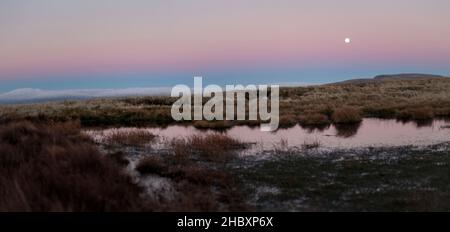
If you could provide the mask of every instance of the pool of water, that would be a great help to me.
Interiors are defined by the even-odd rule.
[[[240,140],[244,142],[255,143],[266,149],[272,148],[282,141],[290,147],[295,146],[299,147],[306,143],[310,143],[319,142],[321,147],[334,148],[349,148],[375,146],[373,147],[386,146],[421,145],[428,145],[450,141],[450,121],[442,120],[436,120],[425,123],[409,122],[402,122],[395,120],[390,120],[366,118],[360,124],[348,126],[331,125],[324,128],[305,128],[298,125],[287,129],[280,129],[274,132],[261,132],[258,127],[236,126],[225,131],[219,132],[211,130],[201,130],[191,126],[187,126],[175,125],[163,128],[111,128],[103,130],[95,130],[86,132],[97,139],[103,136],[118,130],[147,130],[165,139],[187,136],[203,133],[223,133]]]

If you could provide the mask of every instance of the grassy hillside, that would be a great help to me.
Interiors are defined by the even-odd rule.
[[[347,123],[356,122],[362,117],[396,118],[403,120],[425,120],[440,117],[450,116],[450,78],[415,78],[406,80],[402,78],[380,78],[376,81],[348,83],[341,83],[304,87],[288,87],[280,89],[280,119],[282,126],[290,126],[299,123],[303,125],[322,125],[330,123]],[[166,97],[129,97],[131,98],[103,99],[98,99],[78,101],[68,101],[40,104],[8,105],[0,106],[0,122],[4,123],[19,120],[42,121],[62,121],[79,120],[83,126],[139,126],[166,125],[174,123],[170,115],[171,104],[177,99]],[[234,122],[183,122],[192,123],[199,127],[228,127],[235,123],[255,125],[259,122],[254,121]]]

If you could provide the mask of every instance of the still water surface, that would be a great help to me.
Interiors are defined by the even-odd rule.
[[[257,143],[266,148],[271,148],[282,140],[287,141],[288,146],[302,146],[305,142],[310,143],[318,141],[322,147],[333,148],[345,148],[377,146],[427,145],[450,141],[450,121],[442,120],[436,120],[425,123],[409,122],[400,122],[396,120],[389,120],[366,118],[359,125],[345,126],[341,126],[331,125],[324,128],[305,128],[298,125],[287,129],[280,129],[274,132],[261,132],[258,127],[237,126],[222,132],[210,130],[203,130],[197,129],[192,126],[185,126],[175,125],[164,128],[115,128],[98,131],[88,131],[88,134],[95,136],[105,135],[114,131],[121,130],[147,130],[163,138],[168,139],[202,133],[224,133],[243,142]]]

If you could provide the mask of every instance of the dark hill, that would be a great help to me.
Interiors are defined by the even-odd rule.
[[[399,80],[418,80],[425,79],[446,78],[450,78],[447,76],[438,75],[426,74],[410,73],[406,73],[404,74],[394,74],[378,75],[373,78],[369,78],[353,79],[340,82],[332,83],[333,84],[358,84],[371,83],[380,81]]]

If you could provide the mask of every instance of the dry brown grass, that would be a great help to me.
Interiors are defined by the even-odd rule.
[[[145,198],[144,189],[138,186],[125,171],[122,167],[128,163],[124,153],[101,154],[91,140],[80,132],[79,125],[75,123],[53,124],[44,125],[27,122],[22,122],[0,126],[0,211],[139,211],[143,210],[160,211],[216,211],[245,210],[244,198],[240,195],[233,177],[225,171],[199,164],[193,159],[187,159],[186,163],[175,163],[169,154],[166,159],[160,158],[146,158],[139,162],[136,169],[143,174],[154,174],[170,178],[176,191],[173,199],[167,200]],[[224,146],[230,142],[227,138],[213,135],[211,139],[190,138],[187,144],[194,144],[195,149],[201,149],[205,146],[209,146],[214,141]]]
[[[221,162],[226,161],[232,159],[237,149],[245,148],[245,144],[239,141],[226,135],[217,133],[208,133],[206,134],[198,134],[183,138],[174,139],[170,142],[170,146],[174,155],[178,159],[185,159],[182,157],[190,157],[193,155],[197,155],[204,160],[211,161],[216,161]]]
[[[402,119],[421,120],[428,120],[433,119],[434,115],[433,110],[431,107],[421,107],[419,108],[404,110],[399,113],[399,117]]]
[[[433,79],[398,80],[387,80],[365,83],[330,84],[317,86],[280,88],[280,125],[287,127],[292,126],[299,122],[303,125],[319,125],[331,121],[333,112],[342,106],[349,105],[360,109],[362,117],[396,118],[401,119],[407,116],[413,119],[413,114],[417,114],[417,118],[430,117],[450,117],[450,78],[435,78]],[[138,98],[114,99],[98,99],[83,101],[74,101],[69,104],[63,102],[59,103],[36,104],[5,106],[0,106],[0,122],[4,123],[19,120],[25,120],[44,122],[79,120],[83,126],[130,126],[167,125],[174,122],[170,114],[171,103],[177,99],[166,97],[140,97]],[[247,120],[241,121],[225,122],[221,121],[207,122],[202,121],[198,122],[179,122],[187,124],[194,123],[197,128],[209,128],[224,129],[237,124],[255,125],[260,122]],[[420,115],[413,111],[425,108],[430,112]]]
[[[329,124],[330,122],[330,121],[326,115],[319,113],[311,113],[307,114],[300,116],[300,124],[308,126],[309,125],[322,125]]]
[[[129,176],[125,174],[117,163],[106,156],[101,154],[88,138],[80,134],[78,126],[72,123],[48,125],[39,125],[26,122],[0,126],[0,211],[129,211],[142,210],[146,204],[140,196],[142,190],[134,184]]]
[[[299,118],[294,115],[280,115],[279,122],[281,123],[279,124],[281,128],[287,128],[295,126],[298,122],[299,120],[297,119]]]
[[[114,131],[112,132],[106,136],[106,142],[111,145],[137,146],[143,146],[150,143],[154,141],[154,140],[157,136],[148,131],[144,130],[142,130],[136,129],[138,130]]]
[[[308,124],[316,120],[306,120],[302,119],[311,114],[318,113],[326,116],[331,120],[334,111],[339,109],[341,106],[350,105],[361,110],[361,117],[395,118],[402,119],[408,116],[408,119],[450,116],[450,78],[437,78],[433,79],[409,80],[389,80],[366,83],[358,83],[336,84],[306,87],[301,87],[283,88],[280,92],[280,113],[283,115],[299,115],[301,124],[303,120]],[[324,121],[323,117],[317,120],[318,121]],[[428,110],[416,110],[424,108]]]
[[[334,111],[332,115],[332,119],[334,123],[342,124],[357,123],[362,121],[362,117],[359,109],[355,107],[348,106],[344,106],[339,108],[338,108]]]
[[[184,138],[173,139],[167,143],[170,149],[168,154],[163,154],[157,157],[153,156],[144,157],[137,163],[136,170],[143,175],[150,174],[162,176],[171,180],[177,193],[174,200],[161,205],[163,211],[238,211],[246,210],[247,207],[235,181],[233,176],[223,169],[227,161],[231,160],[234,156],[236,149],[242,148],[244,145],[238,141],[222,134],[209,133],[202,135],[194,135]]]

